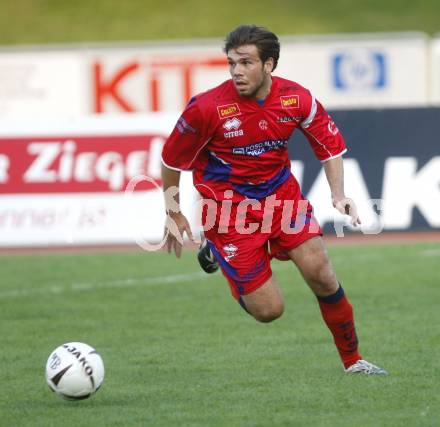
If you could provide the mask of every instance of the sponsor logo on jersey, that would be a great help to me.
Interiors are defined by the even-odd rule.
[[[262,155],[267,152],[274,151],[282,149],[286,149],[288,142],[287,140],[268,140],[241,147],[233,147],[232,152],[235,155],[244,155],[248,156],[257,157]]]
[[[329,123],[328,124],[328,129],[331,134],[335,136],[339,131],[336,125],[333,120],[330,119]]]
[[[291,116],[284,116],[282,117],[277,117],[277,121],[280,123],[301,122],[300,121],[304,118],[297,116],[299,117]]]
[[[196,129],[195,129],[185,120],[183,116],[181,116],[178,120],[176,126],[180,133],[185,134],[189,132],[194,133],[196,133]]]
[[[227,120],[223,125],[223,126],[227,131],[236,130],[241,126],[241,122],[238,118],[234,117],[234,118]]]
[[[232,103],[234,104],[230,104],[219,106],[217,106],[217,108],[220,119],[223,119],[239,115],[241,114],[241,112],[237,103]]]
[[[267,121],[263,119],[264,120],[260,120],[259,125],[260,129],[263,130],[267,130],[268,128],[268,123]]]
[[[287,109],[292,108],[300,108],[299,95],[291,95],[289,96],[282,96],[280,97],[282,109],[283,108]]]
[[[242,136],[244,135],[244,131],[241,129],[237,130],[231,131],[230,132],[226,132],[224,133],[224,137],[228,139],[229,138],[237,137]]]

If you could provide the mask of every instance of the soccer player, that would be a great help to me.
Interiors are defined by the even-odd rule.
[[[316,295],[322,316],[332,334],[346,373],[386,374],[386,371],[364,360],[359,353],[352,307],[337,279],[328,257],[321,230],[314,217],[310,203],[303,197],[298,183],[291,173],[287,145],[292,132],[297,128],[304,133],[318,159],[322,162],[331,191],[333,206],[344,214],[350,215],[352,224],[360,224],[355,204],[344,192],[342,155],[347,151],[344,140],[335,124],[319,102],[309,91],[295,82],[271,75],[279,59],[280,44],[276,35],[264,28],[253,25],[240,25],[227,36],[224,48],[228,61],[231,78],[218,86],[192,98],[189,102],[164,146],[162,156],[162,177],[167,209],[166,248],[180,257],[183,232],[194,240],[188,221],[180,210],[178,190],[181,170],[192,170],[194,184],[206,203],[202,218],[206,240],[200,249],[199,260],[205,271],[212,272],[219,266],[228,281],[232,295],[248,313],[260,322],[271,322],[282,315],[284,308],[283,298],[270,267],[270,261],[273,257],[294,262],[312,291]]]

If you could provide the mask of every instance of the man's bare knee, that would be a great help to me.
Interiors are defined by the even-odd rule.
[[[284,310],[284,305],[282,304],[278,304],[278,305],[267,307],[262,307],[250,314],[258,321],[264,323],[268,323],[273,321],[280,317],[283,314]]]
[[[243,296],[243,302],[248,312],[258,321],[266,323],[270,322],[280,317],[284,310],[284,304],[281,292],[274,278],[272,277],[263,284],[263,285],[251,293]]]

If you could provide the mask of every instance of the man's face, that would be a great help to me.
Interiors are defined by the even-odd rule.
[[[263,64],[259,56],[257,47],[254,45],[243,45],[239,47],[231,49],[227,52],[227,57],[229,65],[229,70],[237,92],[242,96],[260,99],[266,97],[271,82],[270,73],[274,64],[271,58]]]

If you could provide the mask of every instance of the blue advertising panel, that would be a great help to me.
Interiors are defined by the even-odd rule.
[[[353,179],[362,180],[371,199],[380,199],[383,203],[383,210],[381,214],[384,230],[440,230],[440,138],[438,128],[440,121],[440,108],[417,108],[415,109],[392,109],[345,111],[333,111],[331,115],[345,138],[349,150],[343,158],[349,162],[354,162],[361,172]],[[290,159],[302,162],[303,167],[301,179],[303,192],[307,195],[322,171],[322,165],[315,157],[304,136],[299,131],[294,133],[289,148]],[[331,224],[326,224],[325,230],[332,230]],[[357,194],[346,194],[356,200]],[[346,184],[353,177],[346,176]]]

